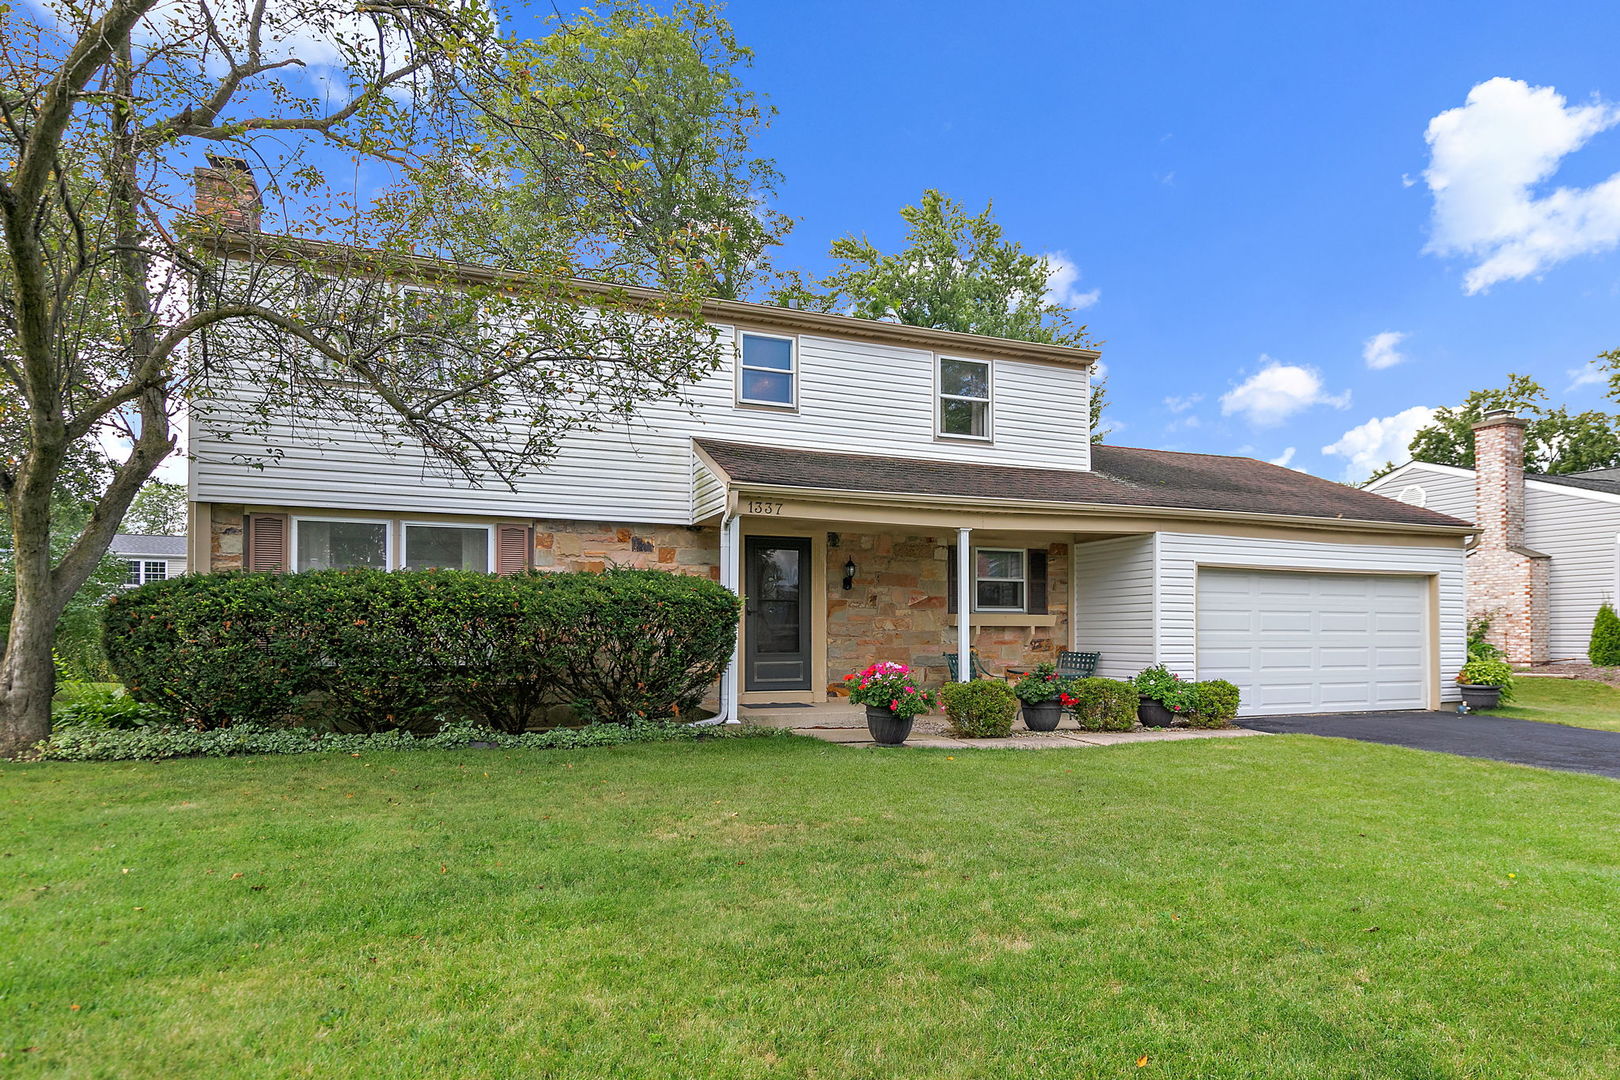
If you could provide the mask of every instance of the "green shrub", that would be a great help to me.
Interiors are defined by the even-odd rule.
[[[202,728],[293,719],[349,732],[437,727],[444,717],[475,716],[500,731],[522,732],[545,701],[572,703],[588,719],[622,723],[689,716],[723,670],[734,644],[738,599],[715,582],[657,571],[627,570],[500,577],[469,572],[346,570],[277,575],[238,573],[192,575],[146,585],[114,599],[106,609],[107,648],[113,667],[134,695]]]
[[[1236,715],[1241,703],[1240,691],[1237,686],[1227,680],[1208,680],[1190,684],[1194,710],[1188,718],[1190,726],[1197,728],[1223,728],[1229,726]]]
[[[1598,666],[1620,666],[1620,618],[1611,604],[1605,602],[1600,607],[1595,618],[1589,648],[1589,658],[1591,663]]]
[[[450,724],[434,735],[419,738],[403,731],[364,733],[319,732],[247,722],[210,730],[172,726],[122,730],[73,725],[58,728],[35,752],[39,760],[72,761],[112,761],[248,755],[431,750],[461,750],[476,746],[500,749],[575,749],[646,742],[789,735],[785,730],[744,725],[740,727],[662,723],[598,724],[516,734],[495,731],[466,721]]]
[[[1467,620],[1467,659],[1472,660],[1500,660],[1506,658],[1503,650],[1486,640],[1493,621],[1489,616],[1478,616]]]
[[[978,679],[972,681],[947,684],[941,693],[951,736],[959,738],[1004,738],[1010,736],[1019,698],[1004,680]]]
[[[1502,688],[1501,701],[1511,700],[1514,688],[1513,670],[1508,663],[1498,660],[1471,660],[1463,666],[1456,679],[1459,683],[1472,685],[1497,686]]]
[[[1139,693],[1133,682],[1096,677],[1071,680],[1063,693],[1063,703],[1084,731],[1128,731],[1136,725]]]

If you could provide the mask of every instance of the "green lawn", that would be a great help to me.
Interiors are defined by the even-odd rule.
[[[1491,710],[1489,714],[1558,723],[1573,726],[1620,731],[1620,689],[1596,681],[1543,678],[1520,678],[1516,684],[1514,701]]]
[[[1613,781],[1329,739],[1257,737],[1063,751],[862,751],[794,738],[557,752],[469,752],[100,765],[0,765],[0,1075],[26,1077],[1093,1078],[1611,1078],[1619,1074],[1620,788]]]

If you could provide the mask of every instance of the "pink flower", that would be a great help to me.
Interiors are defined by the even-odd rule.
[[[898,700],[891,700],[889,707],[891,711],[898,711],[899,705]]]

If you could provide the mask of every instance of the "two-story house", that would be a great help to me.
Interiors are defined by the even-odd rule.
[[[1242,688],[1246,714],[1437,707],[1456,696],[1452,678],[1464,659],[1463,544],[1472,527],[1445,515],[1246,458],[1091,445],[1087,421],[1094,352],[716,299],[704,314],[722,333],[723,364],[688,391],[695,408],[650,401],[632,421],[568,437],[547,469],[511,491],[441,478],[408,452],[387,453],[362,440],[307,439],[294,416],[275,425],[275,458],[252,468],[199,424],[190,433],[191,566],[276,571],[345,566],[579,570],[622,564],[710,576],[745,597],[737,657],[718,696],[728,717],[745,703],[823,702],[842,676],[876,659],[902,660],[944,680],[946,653],[977,649],[987,666],[1030,665],[1067,648],[1101,653],[1100,673],[1122,677],[1159,662],[1188,677],[1230,679]],[[435,272],[452,282],[464,268],[441,264]]]

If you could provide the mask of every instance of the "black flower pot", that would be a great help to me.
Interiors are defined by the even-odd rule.
[[[1056,699],[1039,702],[1026,702],[1022,704],[1022,715],[1028,731],[1047,732],[1055,730],[1060,722],[1063,710],[1061,701]]]
[[[1173,712],[1158,701],[1145,697],[1140,697],[1137,713],[1139,722],[1145,727],[1171,728],[1175,716]]]
[[[911,732],[914,720],[912,717],[899,717],[889,709],[867,705],[866,710],[866,717],[869,730],[875,742],[881,745],[895,746],[902,745]]]
[[[1503,687],[1490,685],[1470,684],[1459,684],[1464,701],[1470,710],[1488,710],[1496,707],[1499,703]]]

